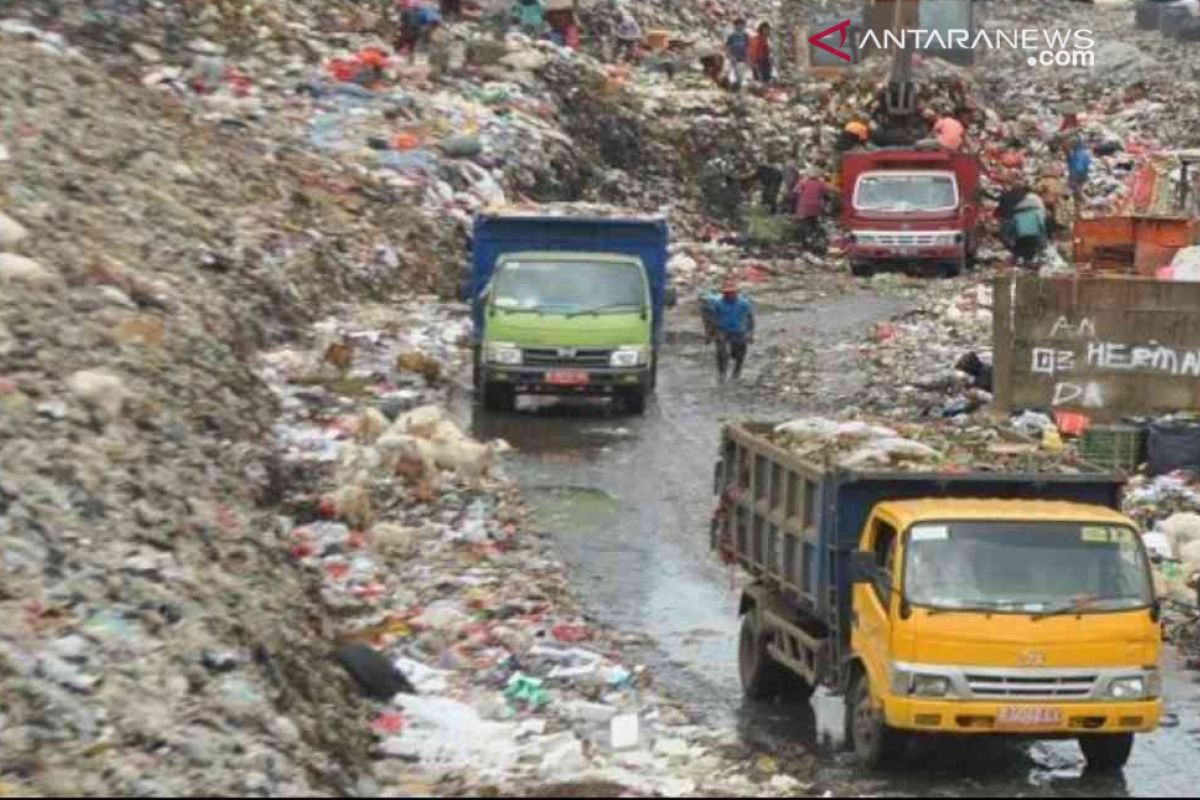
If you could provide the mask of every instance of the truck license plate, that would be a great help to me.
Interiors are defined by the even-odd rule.
[[[553,370],[548,372],[546,377],[547,383],[552,385],[569,386],[574,386],[585,385],[589,383],[589,375],[586,371],[580,370]]]
[[[1011,729],[1020,729],[1041,728],[1061,725],[1063,720],[1063,714],[1061,709],[1049,707],[1031,706],[1005,706],[998,710],[996,723],[998,728]]]

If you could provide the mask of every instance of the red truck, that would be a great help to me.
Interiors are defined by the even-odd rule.
[[[846,250],[854,276],[868,276],[883,268],[930,267],[942,275],[954,276],[972,263],[978,243],[980,163],[974,155],[942,150],[884,149],[844,154],[841,165],[841,223],[847,235]]]

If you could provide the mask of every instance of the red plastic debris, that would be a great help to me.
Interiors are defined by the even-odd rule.
[[[1056,424],[1060,432],[1069,435],[1078,436],[1087,430],[1091,423],[1091,419],[1087,415],[1075,412],[1054,411]]]
[[[364,586],[353,587],[352,592],[355,596],[365,600],[372,601],[381,597],[386,590],[385,586],[377,582],[373,582]]]
[[[554,638],[561,642],[574,643],[583,641],[592,638],[592,632],[586,627],[582,625],[574,625],[562,623],[554,626],[551,631]]]
[[[896,329],[894,325],[890,323],[880,323],[875,326],[873,333],[873,337],[874,341],[882,343],[890,340],[894,338],[896,334]]]
[[[383,735],[394,735],[400,733],[405,726],[405,720],[399,712],[389,711],[380,714],[372,721],[371,726],[372,730],[377,733]]]
[[[315,551],[312,543],[302,542],[292,546],[290,551],[293,556],[299,559],[303,559],[312,556]]]
[[[318,515],[325,519],[333,519],[337,514],[337,507],[336,503],[332,497],[326,496],[320,499],[317,508]]]
[[[742,280],[749,283],[760,284],[768,282],[770,278],[770,272],[760,265],[756,264],[752,264],[743,270]]]

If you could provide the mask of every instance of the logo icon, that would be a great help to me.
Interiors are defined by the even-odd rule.
[[[576,354],[576,348],[569,348],[565,347],[563,348],[558,348],[557,353],[558,357],[563,358],[575,358]]]
[[[1044,665],[1046,661],[1046,657],[1044,652],[1036,650],[1028,650],[1021,653],[1019,657],[1019,663],[1024,666],[1035,667]]]
[[[847,29],[851,23],[851,19],[847,19],[809,37],[809,43],[848,62],[853,62],[852,56],[840,48],[845,45],[847,37]],[[834,47],[822,40],[834,32],[841,34],[838,46]]]

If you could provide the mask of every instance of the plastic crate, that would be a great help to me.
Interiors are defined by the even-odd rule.
[[[1081,437],[1079,443],[1080,456],[1085,460],[1105,469],[1126,473],[1133,472],[1144,459],[1144,453],[1146,442],[1146,432],[1137,425],[1094,425],[1088,428]]]

